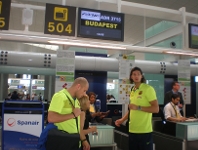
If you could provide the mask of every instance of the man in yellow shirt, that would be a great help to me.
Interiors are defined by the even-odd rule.
[[[67,89],[63,89],[60,91],[54,94],[52,98],[48,112],[48,122],[53,123],[60,130],[67,131],[65,132],[72,133],[78,133],[77,128],[76,121],[77,120],[73,118],[77,117],[78,119],[78,129],[80,129],[80,118],[81,111],[78,99],[79,99],[83,96],[86,95],[86,91],[87,91],[89,87],[89,83],[88,82],[85,78],[81,77],[80,77],[76,79],[75,80],[71,87]],[[90,150],[90,146],[88,142],[87,143],[86,138],[82,131],[80,130],[80,139],[81,139],[84,150]],[[72,101],[72,105],[71,103]]]
[[[118,126],[128,119],[128,114],[129,116],[129,149],[132,150],[153,150],[153,146],[152,131],[153,131],[152,126],[152,113],[158,113],[159,109],[155,91],[153,87],[147,84],[145,84],[146,81],[144,77],[141,69],[137,67],[135,67],[131,70],[130,74],[130,78],[129,78],[131,83],[134,83],[134,86],[131,92],[130,97],[130,102],[129,107],[130,111],[125,114],[126,115],[121,118],[122,119],[116,120],[115,124]]]

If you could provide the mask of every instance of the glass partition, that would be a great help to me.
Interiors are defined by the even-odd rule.
[[[24,75],[14,74],[9,74],[8,83],[8,99],[12,99],[13,98],[12,95],[15,91],[16,94],[17,92],[18,98],[15,99],[26,100],[43,100],[44,92],[44,79],[31,79],[35,77],[35,74],[34,76],[32,75],[22,74]],[[36,75],[36,77],[40,77],[40,75]]]

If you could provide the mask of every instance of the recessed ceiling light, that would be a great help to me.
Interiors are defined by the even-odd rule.
[[[28,61],[32,61],[32,59],[28,59]]]

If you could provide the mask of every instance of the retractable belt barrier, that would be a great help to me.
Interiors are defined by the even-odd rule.
[[[42,102],[38,101],[24,101],[20,100],[18,101],[5,101],[2,105],[2,150],[37,150],[36,146],[37,148],[38,139],[44,127],[44,105]]]

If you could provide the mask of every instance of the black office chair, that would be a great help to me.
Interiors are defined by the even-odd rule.
[[[161,118],[163,124],[166,124],[166,120],[164,115],[163,108],[159,108],[159,114]]]
[[[163,108],[159,108],[159,115],[161,118],[161,132],[164,133],[166,129],[166,123],[167,123],[164,115]]]

